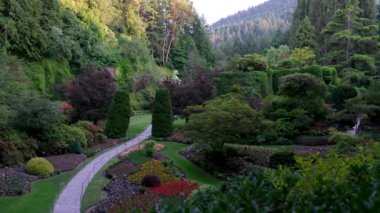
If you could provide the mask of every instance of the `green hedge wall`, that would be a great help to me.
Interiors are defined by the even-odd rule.
[[[277,93],[279,89],[281,78],[291,74],[300,73],[307,73],[315,76],[326,83],[327,85],[332,84],[336,84],[337,82],[337,78],[338,78],[336,69],[334,67],[320,66],[312,66],[310,67],[302,68],[286,69],[282,69],[272,70],[272,78],[273,90],[276,94]]]
[[[229,93],[231,91],[231,87],[235,85],[239,85],[242,92],[245,97],[259,96],[264,97],[272,93],[271,88],[271,83],[269,80],[271,77],[271,72],[224,72],[219,74],[217,78],[215,79],[217,91],[217,96]]]

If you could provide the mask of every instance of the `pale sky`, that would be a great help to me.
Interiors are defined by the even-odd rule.
[[[195,9],[198,11],[199,15],[204,15],[206,19],[209,24],[212,24],[222,18],[226,17],[235,13],[241,10],[244,10],[248,8],[248,7],[255,6],[268,0],[192,0],[194,4]]]

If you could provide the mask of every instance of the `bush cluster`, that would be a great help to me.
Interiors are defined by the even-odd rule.
[[[33,158],[27,163],[26,170],[29,174],[36,175],[44,176],[52,174],[54,172],[54,168],[52,164],[50,162],[43,158]]]
[[[36,155],[36,151],[38,147],[36,141],[28,136],[24,133],[14,130],[9,130],[5,131],[0,131],[0,166],[6,166],[23,163],[26,160],[28,160]]]
[[[234,85],[238,85],[243,96],[246,101],[251,101],[255,98],[260,97],[264,97],[272,93],[270,86],[270,81],[268,76],[266,72],[224,72],[220,74],[215,80],[216,84],[217,95],[223,95],[229,93]]]
[[[100,127],[96,125],[89,121],[79,121],[73,126],[81,128],[84,132],[86,136],[87,141],[87,145],[90,146],[97,144],[100,144],[106,142],[107,138],[108,137],[104,134],[104,130]]]
[[[79,127],[73,126],[64,125],[60,125],[60,126],[50,130],[45,137],[46,142],[40,142],[40,151],[50,154],[62,154],[67,152],[76,153],[82,153],[83,148],[87,147],[87,142],[88,138],[86,136],[86,131]]]
[[[376,212],[380,203],[379,191],[380,173],[379,166],[380,152],[380,148],[379,144],[373,144],[363,148],[358,152],[345,156],[340,156],[335,153],[331,153],[325,157],[317,156],[297,159],[297,170],[289,168],[284,168],[280,170],[267,170],[263,173],[254,173],[227,181],[221,189],[208,189],[200,190],[195,194],[181,206],[170,205],[162,209],[162,212],[175,212],[190,211],[197,208],[200,212],[217,212],[221,210],[224,212],[233,212],[239,209],[244,212],[289,212],[289,210],[297,212],[305,211],[305,209],[317,209],[322,212],[361,212],[364,210],[370,212]]]

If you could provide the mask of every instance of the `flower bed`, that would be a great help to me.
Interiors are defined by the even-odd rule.
[[[123,160],[107,169],[105,173],[107,178],[122,178],[129,175],[137,172],[141,170],[139,166],[132,163],[128,161],[124,160]]]
[[[141,166],[142,171],[136,173],[128,177],[128,180],[134,183],[141,183],[143,179],[146,175],[155,175],[159,177],[162,183],[163,182],[168,182],[177,180],[178,178],[171,174],[164,173],[165,167],[160,161],[153,160],[145,163]]]
[[[59,155],[46,157],[46,161],[47,159],[54,167],[55,172],[65,172],[74,170],[76,168],[87,158],[86,155],[78,154],[66,154],[64,155]]]
[[[129,199],[137,194],[139,188],[140,187],[136,185],[122,179],[118,179],[109,183],[104,189],[107,193],[108,197],[100,202],[93,208],[91,212],[94,212],[98,213],[103,212],[108,212],[108,210],[118,205],[122,200]]]
[[[150,210],[155,209],[156,205],[160,198],[160,197],[155,194],[148,191],[142,194],[137,195],[131,198],[132,199],[127,199],[121,202],[116,206],[107,212],[108,213],[132,212],[153,212]]]
[[[131,148],[126,151],[121,153],[120,155],[119,153],[119,159],[122,159],[129,155],[130,153],[140,150],[144,149],[145,145],[138,145],[136,146]],[[157,144],[157,142],[154,146],[155,151],[158,152],[162,151],[162,150],[166,149],[166,147],[160,144]]]
[[[16,171],[13,169],[5,169],[0,172],[0,196],[12,196],[21,195],[29,192],[31,188],[31,182],[37,179],[37,177],[33,176],[27,174],[22,172]]]
[[[181,181],[176,181],[164,183],[160,186],[147,188],[150,192],[151,191],[160,196],[170,197],[173,196],[183,196],[188,197],[193,191],[199,187],[198,184],[185,180],[179,180]]]

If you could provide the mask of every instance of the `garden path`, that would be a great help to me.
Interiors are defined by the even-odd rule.
[[[151,131],[152,127],[150,125],[142,134],[129,141],[114,148],[108,151],[96,158],[84,168],[75,175],[66,186],[60,194],[54,205],[53,213],[81,213],[81,201],[87,187],[93,178],[101,169],[107,162],[116,156],[120,153],[142,142],[147,139],[151,136]]]

